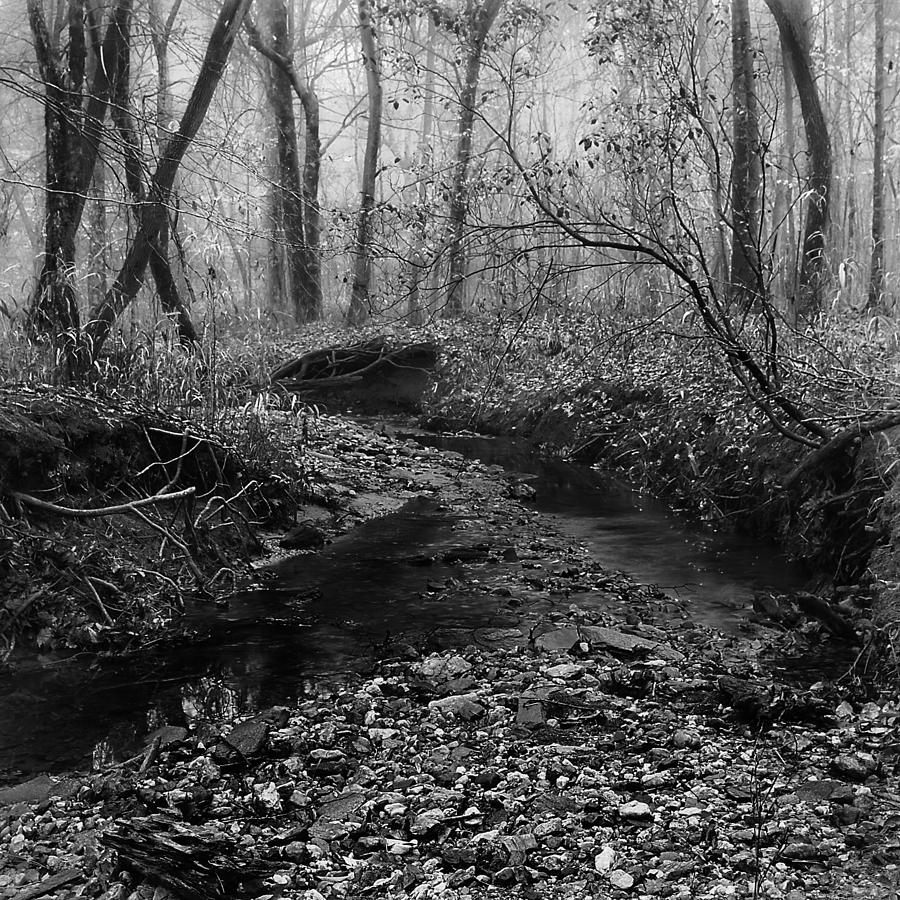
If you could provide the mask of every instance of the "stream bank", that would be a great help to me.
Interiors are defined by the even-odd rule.
[[[897,709],[888,697],[857,697],[850,684],[781,684],[762,668],[766,652],[785,638],[773,629],[728,635],[692,622],[685,601],[607,570],[535,505],[530,479],[325,416],[307,448],[307,468],[345,530],[376,515],[406,509],[414,532],[437,528],[435,552],[420,557],[403,548],[410,534],[399,530],[394,561],[424,580],[422,601],[448,612],[467,600],[493,604],[498,617],[485,627],[383,640],[368,671],[304,684],[279,708],[259,708],[274,698],[251,681],[260,702],[254,714],[238,713],[234,693],[201,683],[213,704],[197,716],[200,691],[151,718],[133,756],[116,764],[100,756],[97,771],[33,779],[0,792],[0,897],[85,896],[116,900],[189,896],[279,896],[309,900],[364,896],[423,898],[649,896],[885,897],[897,847],[890,812],[896,798]],[[385,618],[392,614],[385,578],[367,583],[368,601]],[[291,558],[301,592],[316,567],[316,552]],[[261,617],[251,594],[225,608],[221,618]],[[228,861],[223,887],[206,877],[202,860],[211,854]],[[815,626],[803,636],[814,646],[828,640]],[[288,616],[274,612],[277,627],[287,627]],[[320,553],[340,553],[340,538]],[[302,613],[321,600],[306,595]],[[364,648],[361,632],[347,632]]]

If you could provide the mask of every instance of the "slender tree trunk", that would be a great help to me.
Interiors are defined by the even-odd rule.
[[[134,213],[139,227],[141,205],[146,197],[143,181],[143,169],[137,129],[130,112],[130,34],[126,30],[124,58],[114,85],[114,101],[111,114],[122,141],[126,184],[134,204]],[[167,209],[158,233],[152,241],[149,265],[161,305],[166,315],[175,321],[179,336],[185,346],[194,346],[197,341],[197,334],[189,312],[181,297],[171,266],[169,255],[169,215]],[[172,18],[167,21],[163,35],[156,32],[159,25],[156,16],[151,15],[151,33],[157,59],[158,73],[158,89],[161,93],[157,96],[157,130],[160,135],[167,119],[168,97],[167,47]]]
[[[318,96],[311,83],[297,79],[301,88],[298,92],[304,112],[305,142],[302,189],[304,230],[306,245],[306,264],[308,283],[308,306],[311,319],[320,317],[323,305],[323,296],[321,278],[321,217],[319,199],[319,190],[321,159],[320,117]]]
[[[472,153],[474,124],[479,78],[485,42],[502,5],[502,0],[467,0],[465,18],[466,26],[465,37],[466,49],[464,78],[460,95],[460,109],[456,155],[449,211],[450,242],[449,257],[449,286],[446,313],[457,316],[465,307],[465,283],[467,271],[467,259],[464,242],[469,200],[468,176]]]
[[[789,58],[782,43],[782,67],[784,90],[784,167],[784,226],[786,230],[786,240],[782,242],[785,248],[783,252],[788,259],[784,269],[783,289],[785,298],[793,298],[797,288],[800,266],[799,261],[801,250],[797,241],[797,211],[795,207],[795,175],[797,170],[796,157],[796,131],[794,94],[795,88]]]
[[[153,250],[153,243],[166,219],[166,205],[182,158],[202,123],[226,64],[230,51],[251,0],[225,0],[212,32],[199,75],[176,133],[166,143],[151,182],[138,229],[115,281],[102,302],[92,309],[91,317],[85,328],[79,363],[83,369],[94,361],[102,348],[117,317],[133,300],[142,285],[146,268]]]
[[[760,146],[751,36],[751,25],[748,0],[732,0],[733,117],[733,152],[731,213],[733,227],[730,282],[732,297],[747,307],[765,291],[759,243],[759,195],[761,180]]]
[[[884,0],[875,0],[875,61],[874,84],[874,147],[872,219],[871,234],[872,248],[868,296],[868,305],[871,310],[879,311],[883,310],[884,279],[884,229],[885,187],[884,183],[885,123],[885,11]]]
[[[795,305],[796,313],[801,316],[814,316],[821,307],[821,290],[825,272],[825,238],[828,224],[832,170],[832,154],[828,128],[813,70],[810,47],[808,6],[804,0],[765,0],[778,26],[782,46],[788,59],[798,92],[810,159],[807,177],[806,221],[798,289]]]
[[[420,324],[422,320],[421,284],[428,257],[425,218],[428,199],[428,180],[425,176],[425,170],[432,162],[431,134],[433,125],[435,48],[435,23],[429,18],[426,45],[424,97],[421,128],[417,152],[417,199],[418,211],[411,240],[412,251],[408,265],[407,282],[407,316],[410,324]]]
[[[268,75],[267,95],[275,120],[281,216],[287,259],[289,294],[295,320],[299,323],[306,322],[317,315],[316,305],[313,300],[311,309],[303,210],[303,188],[301,180],[296,122],[293,105],[293,92],[290,78],[280,65],[270,64],[264,68]],[[267,31],[271,38],[271,49],[282,59],[291,59],[292,52],[287,9],[284,0],[268,0],[265,6]]]
[[[371,252],[372,222],[375,205],[375,192],[381,139],[382,97],[380,51],[372,20],[372,9],[370,0],[358,0],[359,27],[367,86],[368,108],[368,122],[361,188],[361,199],[356,232],[353,281],[347,318],[351,324],[360,325],[368,315],[371,285]]]
[[[300,277],[300,292],[294,295],[300,305],[299,321],[309,322],[321,316],[323,302],[321,279],[321,222],[318,197],[321,160],[320,120],[318,96],[310,84],[299,75],[294,64],[292,47],[287,34],[286,15],[284,25],[270,28],[273,38],[272,43],[266,42],[250,19],[244,21],[251,46],[267,59],[272,66],[268,71],[267,91],[276,119],[280,165],[283,172],[284,154],[281,137],[288,124],[283,114],[289,110],[291,119],[288,131],[293,130],[293,172],[279,178],[282,189],[276,217],[286,231],[300,222],[302,240],[296,243],[287,238],[289,264],[293,277]],[[300,173],[291,89],[297,96],[304,110],[305,146],[302,179]],[[294,193],[288,197],[283,190],[287,184],[292,184]],[[278,5],[282,0],[269,0]]]

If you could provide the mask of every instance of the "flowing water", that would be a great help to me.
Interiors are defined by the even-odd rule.
[[[479,570],[438,562],[423,566],[421,561],[460,544],[454,515],[433,498],[412,500],[396,512],[366,523],[314,555],[302,554],[279,565],[273,587],[236,596],[226,609],[199,605],[188,614],[188,622],[201,639],[181,646],[153,646],[123,659],[84,654],[71,658],[39,658],[0,683],[0,775],[76,768],[132,753],[142,736],[162,724],[186,724],[291,701],[307,692],[312,684],[366,669],[387,639],[405,634],[432,635],[436,646],[449,646],[485,629],[500,629],[517,623],[492,595],[464,588],[467,579],[482,577]],[[782,558],[771,545],[704,531],[612,478],[581,466],[544,459],[522,443],[476,437],[451,437],[416,434],[410,438],[528,474],[538,509],[556,517],[561,528],[590,547],[601,566],[624,571],[688,601],[694,619],[729,631],[738,627],[755,590],[766,588],[788,591],[801,587],[805,573]],[[452,578],[461,583],[450,604],[441,602],[437,586]],[[480,537],[466,529],[466,544]]]

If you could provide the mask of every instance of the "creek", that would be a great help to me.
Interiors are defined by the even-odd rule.
[[[487,632],[501,636],[519,624],[519,618],[491,592],[465,589],[504,564],[441,561],[444,552],[460,545],[461,518],[432,497],[411,499],[400,509],[359,526],[314,555],[300,554],[277,565],[271,587],[234,596],[227,607],[197,606],[188,611],[187,622],[197,639],[180,644],[160,643],[123,658],[90,654],[38,658],[0,681],[0,776],[13,780],[38,771],[60,771],[118,760],[136,751],[144,735],[163,724],[191,724],[294,701],[314,686],[369,668],[389,638],[425,636],[434,648],[458,645]],[[588,546],[601,567],[628,572],[638,581],[655,584],[688,604],[691,619],[735,634],[742,628],[754,591],[765,589],[789,592],[800,588],[807,576],[768,544],[702,529],[603,473],[559,460],[543,458],[526,444],[511,440],[398,432],[405,438],[522,473],[534,490],[533,506],[554,518],[563,532]],[[465,530],[465,544],[493,539],[478,523]],[[459,587],[445,604],[440,587],[449,583]]]

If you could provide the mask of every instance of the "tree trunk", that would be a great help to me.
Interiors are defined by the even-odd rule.
[[[45,246],[38,284],[28,312],[28,329],[34,335],[47,335],[59,344],[70,347],[80,328],[78,305],[72,280],[75,264],[75,248],[72,198],[77,188],[78,155],[77,132],[81,102],[81,91],[69,90],[77,64],[70,58],[69,74],[63,72],[58,49],[48,29],[41,0],[28,0],[27,8],[39,71],[45,90],[44,113],[45,135]],[[75,30],[75,13],[83,8],[73,4],[69,9],[70,40],[76,48],[80,42],[71,35]]]
[[[94,361],[102,348],[117,317],[133,300],[142,285],[146,268],[153,250],[153,246],[166,217],[166,205],[181,161],[202,122],[227,62],[228,56],[251,0],[225,0],[212,32],[200,72],[177,131],[166,144],[151,182],[139,227],[115,281],[101,303],[92,309],[90,320],[85,328],[79,363],[82,370]]]
[[[114,86],[114,99],[111,114],[122,141],[126,184],[133,200],[138,229],[140,226],[140,209],[145,197],[138,132],[129,110],[130,98],[130,21],[125,26],[124,55]],[[169,217],[167,211],[158,233],[153,239],[149,264],[161,305],[166,315],[175,321],[180,339],[185,346],[194,346],[197,341],[197,334],[189,312],[182,299],[169,261]],[[156,34],[158,23],[155,16],[151,16],[151,29],[158,67],[158,89],[168,91],[167,55],[168,33]],[[165,95],[157,97],[157,129],[166,118],[168,101]]]
[[[40,0],[28,0],[28,13],[40,75],[45,87],[45,140],[46,174],[45,247],[37,289],[28,314],[28,329],[34,335],[45,334],[64,350],[67,372],[71,373],[76,366],[75,353],[80,327],[77,297],[72,280],[76,257],[76,237],[99,152],[102,123],[105,117],[112,83],[122,62],[125,32],[123,28],[130,14],[130,0],[118,0],[102,43],[95,42],[94,52],[103,62],[95,66],[87,96],[83,97],[87,56],[85,32],[86,15],[83,0],[72,0],[68,8],[68,48],[67,71],[63,70],[57,43],[50,35]]]
[[[760,145],[753,64],[753,50],[751,40],[751,25],[748,0],[732,0],[733,115],[732,217],[733,226],[730,281],[732,297],[748,308],[765,290],[760,249],[759,193],[761,181]]]
[[[449,286],[447,302],[447,314],[458,315],[464,307],[467,258],[463,243],[469,203],[469,187],[467,182],[472,153],[474,121],[480,72],[485,41],[502,5],[502,0],[467,0],[465,17],[466,27],[464,38],[466,45],[464,79],[460,95],[460,109],[456,155],[449,211],[450,242],[449,257]]]
[[[347,318],[351,324],[360,325],[368,315],[371,284],[371,245],[372,219],[375,206],[375,191],[381,138],[382,96],[380,51],[372,22],[372,9],[370,0],[358,0],[359,25],[364,65],[366,74],[368,105],[368,125],[363,167],[360,208],[357,222],[353,282]]]
[[[414,232],[411,236],[412,253],[408,262],[407,287],[407,317],[410,324],[417,325],[422,323],[421,284],[428,260],[425,220],[428,197],[429,180],[425,175],[425,170],[432,162],[431,134],[433,122],[435,62],[435,24],[429,19],[426,46],[424,98],[422,116],[422,123],[417,154],[417,198],[418,212],[414,224]]]
[[[280,65],[271,64],[263,68],[267,75],[266,94],[275,119],[281,218],[286,249],[289,290],[294,317],[298,324],[317,317],[316,301],[310,301],[309,275],[307,268],[303,208],[303,189],[301,181],[296,123],[293,105],[293,92],[290,78]],[[267,31],[271,38],[272,50],[282,59],[290,59],[292,52],[287,10],[284,0],[267,0],[265,6]]]
[[[868,307],[874,311],[883,311],[884,277],[884,223],[885,187],[884,182],[885,122],[885,13],[884,0],[875,0],[875,62],[874,85],[874,148],[872,219],[871,234],[872,248],[868,296]]]
[[[251,21],[246,20],[245,25],[251,46],[269,61],[267,92],[275,114],[279,152],[279,165],[283,172],[284,163],[281,136],[287,123],[279,112],[290,111],[290,127],[293,131],[293,172],[279,179],[282,187],[277,208],[273,206],[273,221],[281,222],[285,232],[297,222],[286,222],[292,214],[301,224],[301,237],[296,243],[286,239],[292,274],[300,277],[299,301],[300,305],[299,321],[310,322],[320,317],[323,304],[321,277],[319,186],[321,155],[318,97],[311,85],[300,77],[294,64],[291,43],[287,38],[286,14],[284,23],[270,28],[273,38],[272,44],[265,42]],[[291,88],[303,106],[306,132],[303,172],[301,182]],[[288,184],[293,184],[293,195],[289,196],[283,189]],[[269,0],[278,6],[280,0]]]
[[[828,223],[832,169],[832,155],[828,128],[813,71],[810,47],[808,3],[804,0],[765,0],[778,26],[781,42],[797,87],[810,160],[807,182],[806,220],[797,297],[795,299],[795,310],[799,316],[814,316],[821,307],[821,291],[825,265],[825,237]]]
[[[321,277],[321,218],[318,198],[321,160],[320,117],[318,96],[310,83],[298,81],[301,88],[298,93],[304,111],[305,133],[305,145],[303,175],[303,214],[308,284],[308,305],[311,320],[321,315],[323,304]]]

